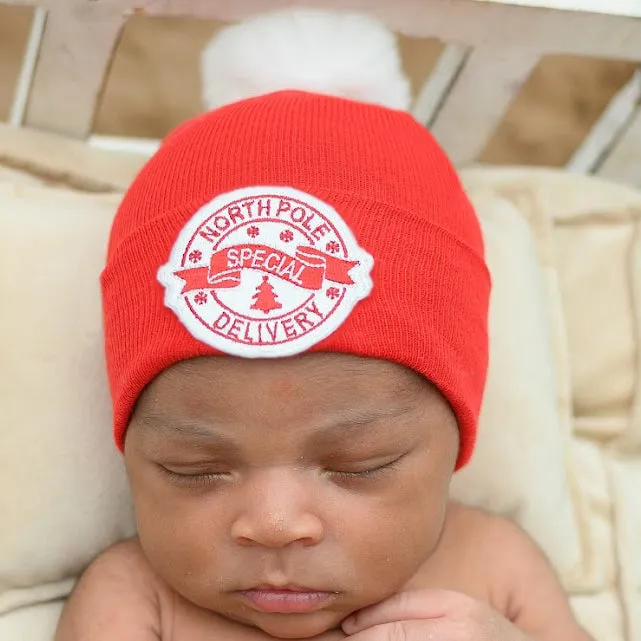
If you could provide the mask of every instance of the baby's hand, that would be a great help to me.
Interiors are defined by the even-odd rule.
[[[482,639],[489,641],[533,641],[504,617],[487,605],[459,593],[441,590],[421,590],[400,593],[376,605],[364,609],[346,619],[343,623],[343,631],[355,641],[476,641]]]

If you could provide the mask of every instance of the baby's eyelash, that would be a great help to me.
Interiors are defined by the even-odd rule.
[[[188,474],[176,472],[161,465],[160,467],[164,474],[174,481],[181,484],[190,485],[210,484],[216,482],[224,481],[228,473],[204,473]]]
[[[371,478],[382,475],[395,469],[403,456],[398,458],[385,464],[364,470],[354,471],[329,470],[329,473],[333,476],[348,479]]]
[[[331,469],[326,469],[325,473],[337,479],[350,480],[359,480],[372,479],[383,476],[395,470],[400,462],[407,454],[403,454],[395,459],[386,463],[367,469],[354,471]],[[228,480],[229,472],[180,473],[168,468],[163,465],[158,465],[163,473],[176,484],[189,485],[210,485]]]

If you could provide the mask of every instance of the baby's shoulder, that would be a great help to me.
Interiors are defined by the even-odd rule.
[[[157,577],[145,559],[137,539],[130,539],[114,545],[103,552],[91,563],[80,579],[64,608],[55,641],[64,641],[68,639],[89,638],[97,640],[112,638],[130,638],[143,641],[161,638],[161,620],[162,600]]]
[[[134,587],[141,593],[146,595],[150,601],[157,602],[161,599],[161,594],[163,587],[162,583],[145,556],[138,538],[133,537],[114,544],[102,552],[92,563],[86,571],[94,580],[107,581],[123,581]]]
[[[139,572],[146,576],[150,571],[148,565],[137,535],[118,542],[105,549],[94,561],[94,564],[98,563],[110,566],[114,566],[126,568],[132,572]]]
[[[447,546],[455,546],[460,551],[469,549],[474,551],[480,546],[490,552],[506,544],[511,545],[515,542],[520,542],[524,539],[529,539],[528,535],[514,522],[480,509],[466,506],[452,501],[448,507],[441,544]]]
[[[540,639],[560,638],[587,641],[589,637],[576,621],[564,589],[551,564],[532,538],[514,522],[476,510],[453,504],[448,513],[442,539],[434,556],[436,565],[429,571],[430,562],[426,563],[427,578],[433,570],[441,577],[441,586],[460,591],[489,604],[533,638]],[[424,587],[439,587],[437,584]]]
[[[449,506],[440,542],[434,555],[428,561],[417,578],[427,587],[440,587],[463,592],[479,600],[489,603],[506,617],[511,618],[515,595],[519,594],[530,579],[531,568],[544,566],[551,572],[543,555],[531,538],[517,525],[510,520],[453,502]]]

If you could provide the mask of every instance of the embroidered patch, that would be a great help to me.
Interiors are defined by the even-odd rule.
[[[359,246],[351,231],[335,209],[312,195],[287,187],[249,187],[220,195],[200,209],[182,229],[172,249],[169,261],[158,270],[158,279],[165,288],[165,303],[195,338],[222,352],[243,357],[281,357],[300,353],[329,336],[344,322],[358,301],[366,297],[372,289],[370,274],[374,259]]]

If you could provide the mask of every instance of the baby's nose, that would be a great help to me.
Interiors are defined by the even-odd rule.
[[[281,548],[296,542],[308,546],[317,544],[323,539],[324,531],[322,520],[316,512],[310,494],[294,473],[277,470],[271,470],[255,475],[251,483],[248,483],[241,508],[231,527],[231,536],[238,545],[259,545],[271,548]]]

